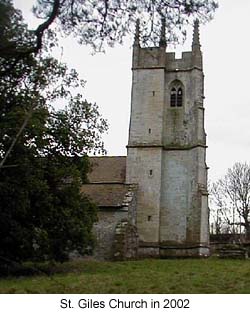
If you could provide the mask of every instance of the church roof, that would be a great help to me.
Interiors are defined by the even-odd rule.
[[[92,168],[92,171],[88,174],[89,182],[92,183],[125,183],[126,167],[126,156],[102,156],[98,157],[89,157]]]
[[[92,199],[99,207],[122,207],[124,204],[124,202],[129,191],[129,185],[121,184],[84,184],[82,187],[82,192]]]
[[[89,158],[91,165],[91,171],[88,175],[89,183],[82,185],[82,192],[88,196],[100,207],[122,207],[130,190],[128,185],[125,184],[126,168],[126,156],[103,156],[97,157],[91,157]]]

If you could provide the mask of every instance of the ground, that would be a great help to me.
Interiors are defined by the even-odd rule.
[[[61,264],[56,264],[55,270],[57,273],[50,276],[42,275],[36,275],[29,277],[10,278],[0,279],[0,293],[73,293],[77,294],[118,293],[177,293],[199,294],[214,293],[250,293],[250,279],[249,275],[250,267],[250,260],[224,260],[211,258],[209,259],[189,259],[167,260],[147,260],[124,262],[108,262],[78,261]]]

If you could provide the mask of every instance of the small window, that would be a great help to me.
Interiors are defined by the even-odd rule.
[[[152,217],[153,216],[148,216],[148,221],[151,221]]]
[[[148,133],[151,134],[151,129],[149,127]]]
[[[153,171],[154,170],[150,169],[149,174],[151,177],[153,175]]]

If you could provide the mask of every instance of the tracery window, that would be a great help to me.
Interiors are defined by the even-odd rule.
[[[175,107],[176,105],[177,95],[176,88],[172,88],[171,90],[170,103],[171,107]]]
[[[183,102],[183,94],[182,89],[183,88],[179,87],[177,93],[177,107],[181,107]]]
[[[183,105],[183,90],[180,82],[176,82],[171,89],[170,94],[170,106],[173,107],[182,107]]]

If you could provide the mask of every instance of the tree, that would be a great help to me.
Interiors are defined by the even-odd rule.
[[[6,51],[9,56],[12,54],[19,58],[31,53],[35,53],[39,52],[44,44],[44,37],[55,37],[56,31],[67,35],[71,34],[76,37],[81,44],[86,44],[91,46],[97,51],[103,50],[105,44],[112,46],[116,43],[122,43],[125,36],[134,32],[136,20],[141,19],[141,39],[144,44],[158,43],[161,30],[162,19],[165,19],[166,33],[169,42],[178,41],[186,35],[185,27],[197,17],[202,22],[209,21],[218,5],[215,0],[172,0],[168,1],[164,0],[116,0],[112,1],[106,0],[99,1],[95,0],[38,0],[33,10],[36,16],[44,20],[30,35],[29,41],[25,41],[21,46],[16,46],[16,39],[0,49],[0,54]]]
[[[13,8],[12,0],[0,0],[0,31],[2,36],[0,46],[0,210],[1,214],[0,249],[0,257],[12,260],[41,260],[48,259],[65,260],[71,250],[78,250],[82,255],[92,247],[91,227],[95,219],[95,205],[80,193],[81,183],[85,181],[89,166],[87,158],[89,151],[104,151],[101,136],[107,128],[107,124],[100,116],[97,106],[86,101],[80,93],[72,93],[73,89],[81,89],[83,84],[74,70],[70,71],[65,66],[49,56],[49,48],[54,45],[58,30],[67,35],[72,34],[76,36],[80,43],[92,45],[95,50],[102,50],[104,44],[112,45],[120,41],[129,33],[134,32],[136,19],[141,18],[141,38],[144,44],[158,40],[162,18],[166,18],[166,26],[170,40],[174,39],[176,34],[171,30],[175,27],[184,34],[184,24],[198,16],[203,22],[210,19],[217,5],[214,0],[133,1],[59,0],[38,0],[33,12],[44,21],[34,30],[28,30],[19,11]],[[58,111],[52,109],[55,103],[68,107]]]
[[[209,190],[210,194],[209,198],[210,206],[210,217],[211,229],[211,233],[219,234],[230,233],[235,233],[234,231],[234,227],[232,224],[233,219],[231,219],[231,214],[229,211],[229,207],[228,202],[224,196],[221,190],[220,183],[218,180],[217,182],[213,183]]]
[[[92,225],[96,218],[96,208],[94,204],[81,194],[81,182],[86,182],[89,165],[87,154],[91,151],[104,151],[101,135],[107,128],[106,122],[100,115],[97,105],[86,102],[81,93],[84,87],[84,82],[80,80],[75,70],[69,70],[65,64],[60,63],[45,53],[37,55],[30,54],[21,59],[0,57],[0,161],[6,158],[0,170],[0,227],[0,258],[15,261],[52,259],[61,260],[67,259],[70,252],[76,250],[81,254],[90,252],[93,246]],[[22,34],[29,34],[20,14],[14,10],[9,1],[1,0],[0,5],[7,25],[1,22],[0,27],[3,31],[3,42],[8,43],[15,39],[22,38]],[[6,155],[14,141],[15,143],[7,158]],[[61,110],[54,110],[53,105],[61,106]],[[10,62],[5,65],[4,61]]]
[[[250,238],[250,165],[246,163],[235,163],[232,168],[229,168],[225,176],[216,183],[212,192],[212,194],[215,199],[216,205],[226,218],[229,225],[233,226],[237,225],[245,227],[246,238],[249,242]]]

